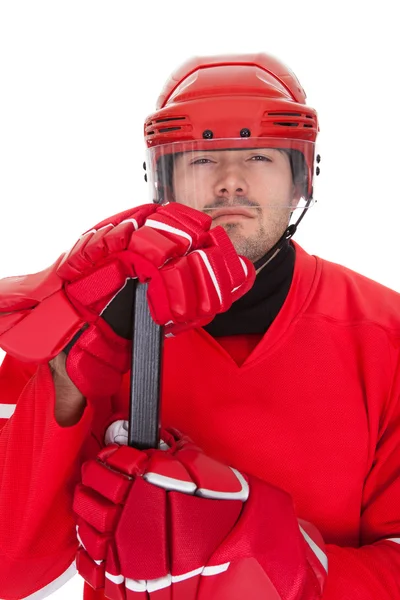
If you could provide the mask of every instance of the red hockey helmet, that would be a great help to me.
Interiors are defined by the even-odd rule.
[[[252,55],[230,55],[210,57],[196,57],[183,64],[167,81],[158,99],[156,112],[146,119],[144,130],[146,143],[149,150],[149,173],[152,201],[161,202],[174,200],[172,175],[176,157],[188,152],[198,156],[205,152],[214,152],[220,150],[243,150],[272,149],[288,152],[294,182],[301,186],[301,195],[306,203],[312,198],[315,150],[315,143],[319,128],[316,111],[305,104],[306,95],[294,73],[276,58],[263,53]],[[197,194],[194,188],[191,193],[192,199]]]

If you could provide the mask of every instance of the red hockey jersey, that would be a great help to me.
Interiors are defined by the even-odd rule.
[[[163,423],[189,434],[208,454],[286,490],[293,498],[298,517],[317,525],[327,544],[328,578],[323,600],[400,600],[400,295],[343,267],[310,256],[295,243],[296,257],[292,286],[280,312],[264,337],[214,339],[201,328],[166,340],[164,352]],[[0,399],[6,417],[0,439],[0,597],[10,600],[25,597],[39,590],[39,599],[64,582],[74,571],[73,562],[78,543],[70,504],[82,461],[94,456],[104,444],[105,431],[112,422],[128,417],[129,377],[125,379],[120,393],[103,406],[87,407],[80,423],[64,429],[54,421],[54,388],[48,366],[21,365],[7,356],[0,373]]]

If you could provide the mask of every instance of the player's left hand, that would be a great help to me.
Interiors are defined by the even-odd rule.
[[[95,459],[84,463],[82,470],[82,482],[76,489],[74,499],[79,547],[76,560],[78,572],[95,589],[104,589],[104,596],[113,600],[155,599],[160,600],[244,600],[313,600],[321,598],[326,572],[312,547],[315,542],[322,546],[322,538],[311,540],[298,524],[289,494],[253,477],[249,477],[208,457],[187,438],[175,431],[163,432],[161,450],[139,451],[130,447],[113,443],[104,448]]]

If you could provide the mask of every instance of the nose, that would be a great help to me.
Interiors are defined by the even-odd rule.
[[[223,165],[221,169],[215,185],[215,195],[218,197],[224,197],[228,198],[238,196],[246,196],[248,193],[248,184],[244,175],[244,174],[238,165]]]

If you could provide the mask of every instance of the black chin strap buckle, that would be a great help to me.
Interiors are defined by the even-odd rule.
[[[290,224],[285,233],[285,239],[288,240],[296,233],[297,227],[297,223],[295,224]]]

